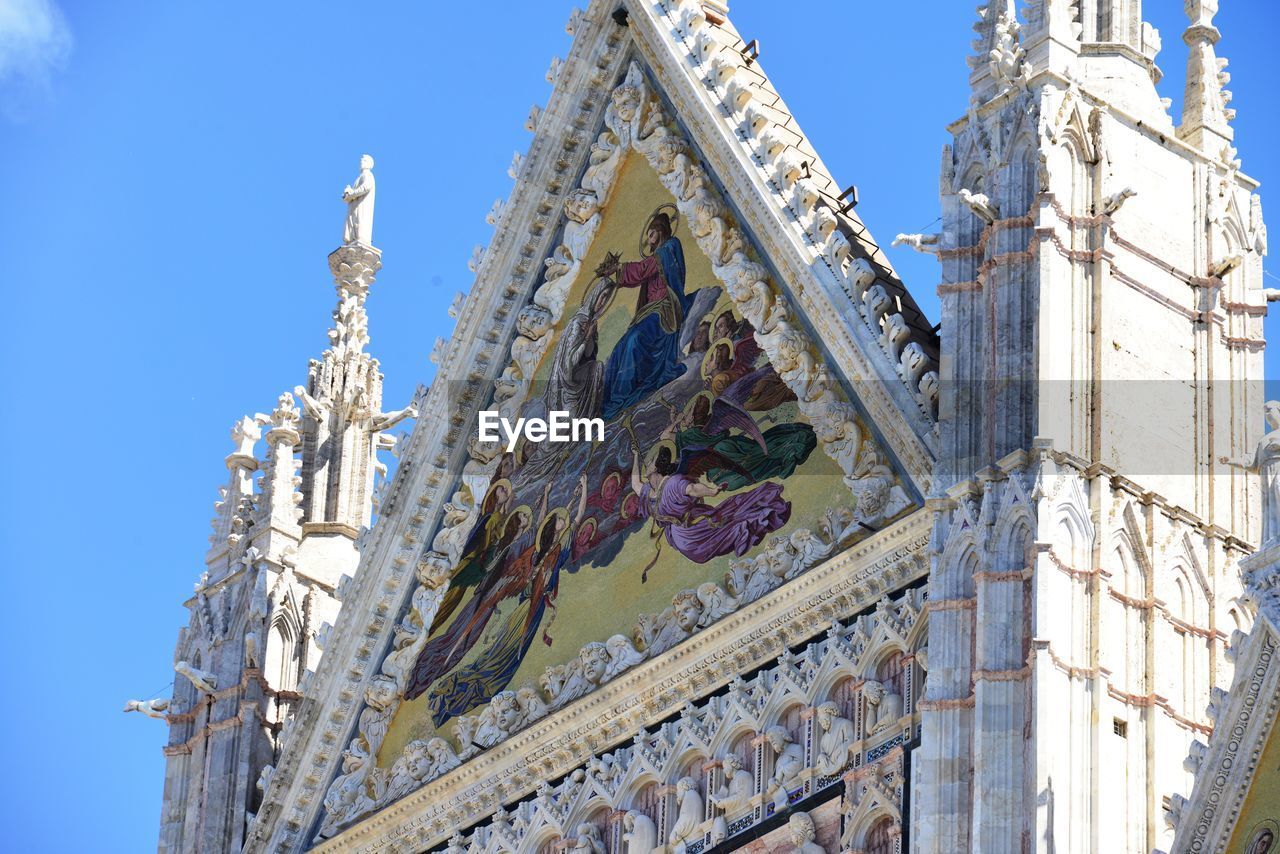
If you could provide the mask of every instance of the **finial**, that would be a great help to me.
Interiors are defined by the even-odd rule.
[[[1216,56],[1215,47],[1222,35],[1212,21],[1218,10],[1218,0],[1185,0],[1185,10],[1190,22],[1183,38],[1189,49],[1187,77],[1182,123],[1178,129],[1179,137],[1212,155],[1221,150],[1224,142],[1229,144],[1235,135],[1229,124],[1235,118],[1235,110],[1228,108],[1233,95],[1224,88],[1231,78],[1226,71],[1227,61]]]
[[[360,173],[355,183],[344,188],[342,197],[349,207],[344,227],[343,241],[345,245],[360,244],[372,247],[373,218],[375,195],[375,182],[372,170],[375,162],[369,154],[363,154],[360,160]]]

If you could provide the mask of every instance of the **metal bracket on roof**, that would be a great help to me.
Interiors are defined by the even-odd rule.
[[[744,59],[746,66],[750,67],[760,56],[760,48],[758,39],[751,39],[740,52]]]
[[[837,196],[837,199],[846,202],[840,207],[839,212],[843,214],[847,213],[858,205],[858,190],[856,185],[851,185]]]

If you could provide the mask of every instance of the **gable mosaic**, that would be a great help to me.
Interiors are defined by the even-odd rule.
[[[521,415],[532,418],[554,410],[607,421],[603,441],[556,444],[523,441],[501,457],[425,646],[416,661],[383,754],[396,754],[408,740],[436,735],[458,716],[474,712],[504,690],[539,684],[545,699],[599,682],[636,660],[636,649],[662,642],[649,625],[632,626],[641,615],[660,613],[684,587],[694,587],[707,613],[677,620],[706,623],[725,610],[729,598],[746,592],[733,576],[734,559],[753,553],[768,536],[814,526],[843,486],[836,462],[816,450],[815,431],[796,407],[796,397],[759,349],[752,326],[734,309],[653,169],[640,157],[628,156],[583,268],[566,304],[565,317],[542,359]],[[725,592],[698,589],[727,577]],[[569,662],[589,642],[579,662]]]
[[[504,418],[543,417],[554,411],[605,420],[604,439],[577,443],[517,443],[511,452],[476,441],[447,525],[418,569],[423,586],[368,697],[371,726],[356,741],[327,797],[327,833],[348,818],[396,799],[635,665],[659,654],[912,508],[898,476],[759,260],[699,158],[633,61],[612,97],[580,186],[566,204],[562,243],[546,262],[546,277],[520,315],[509,367],[497,384],[492,405]]]

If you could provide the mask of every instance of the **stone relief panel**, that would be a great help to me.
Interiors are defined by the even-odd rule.
[[[358,734],[344,754],[342,774],[328,788],[322,835],[395,800],[636,665],[661,653],[914,508],[899,477],[754,251],[712,179],[635,62],[611,98],[579,187],[565,204],[562,238],[529,305],[520,312],[509,365],[497,383],[492,406],[511,420],[557,411],[604,420],[604,438],[582,443],[518,443],[509,450],[476,441],[442,526],[418,566],[419,587],[367,696]],[[775,734],[783,772],[794,769],[797,746]],[[792,781],[771,771],[778,792]]]

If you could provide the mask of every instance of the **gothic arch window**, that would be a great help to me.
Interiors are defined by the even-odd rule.
[[[270,686],[277,691],[291,691],[295,689],[298,681],[300,665],[300,647],[293,622],[281,613],[273,621],[268,640],[263,673]]]

